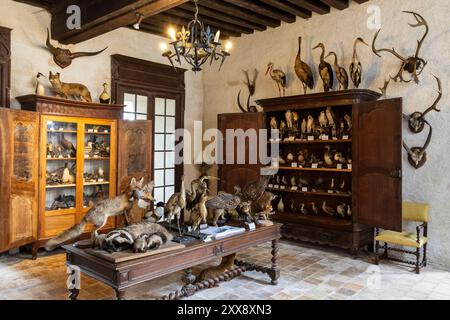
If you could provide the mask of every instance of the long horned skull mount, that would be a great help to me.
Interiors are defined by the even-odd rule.
[[[423,71],[427,63],[424,59],[419,56],[422,45],[427,36],[429,32],[429,27],[427,21],[419,14],[415,12],[411,11],[403,11],[404,13],[408,13],[413,15],[417,22],[417,24],[408,24],[413,28],[424,26],[426,31],[422,38],[417,41],[417,46],[416,51],[414,56],[408,57],[406,58],[399,54],[394,48],[390,49],[376,49],[375,44],[381,29],[378,30],[373,38],[372,47],[373,52],[379,57],[381,57],[380,52],[388,52],[398,58],[402,63],[400,69],[395,77],[391,77],[396,83],[399,79],[402,82],[408,83],[412,80],[417,84],[419,83],[419,77]],[[403,76],[405,71],[412,75],[412,79],[409,80],[405,80]]]
[[[442,97],[442,86],[441,81],[438,77],[434,76],[437,81],[438,85],[438,96],[433,104],[427,109],[423,112],[414,112],[409,118],[409,126],[410,130],[414,133],[419,133],[423,131],[425,126],[426,121],[425,120],[425,116],[432,111],[441,112],[441,111],[438,107],[438,103],[439,103]]]
[[[102,50],[95,52],[75,52],[73,54],[70,50],[66,49],[59,48],[54,46],[50,43],[50,33],[48,28],[47,31],[47,38],[46,45],[49,50],[53,55],[53,59],[56,64],[63,69],[71,65],[73,59],[86,56],[94,56],[99,54],[106,50],[109,47],[106,47]]]

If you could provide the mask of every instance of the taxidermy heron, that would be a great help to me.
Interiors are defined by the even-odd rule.
[[[279,92],[280,96],[284,96],[285,95],[285,91],[287,84],[287,79],[286,75],[282,70],[276,69],[274,71],[274,65],[273,63],[269,63],[267,68],[266,75],[270,74],[271,78],[275,81],[278,87]]]
[[[325,92],[329,92],[332,89],[334,82],[333,70],[330,64],[325,61],[325,47],[323,43],[319,43],[316,47],[312,48],[315,49],[321,48],[322,52],[320,57],[319,72],[321,78],[323,82],[324,90]]]
[[[343,67],[338,64],[338,60],[337,55],[335,52],[331,51],[326,57],[327,58],[332,55],[334,56],[334,70],[335,68],[336,77],[339,83],[339,90],[347,90],[349,85],[349,77],[347,71]]]
[[[358,37],[354,42],[353,51],[353,55],[352,62],[349,69],[350,71],[350,76],[355,87],[356,88],[358,88],[361,82],[362,78],[362,66],[357,54],[357,47],[358,43],[361,43],[367,45],[365,46],[370,46],[360,37]]]
[[[303,61],[301,59],[302,41],[302,37],[299,37],[298,42],[299,40],[299,48],[295,63],[295,71],[298,77],[302,83],[305,95],[306,93],[307,88],[313,89],[314,85],[314,80],[312,71],[309,65]]]
[[[164,209],[166,220],[171,224],[174,217],[176,218],[178,227],[179,234],[181,237],[180,219],[182,210],[186,209],[186,194],[184,177],[182,177],[181,186],[181,191],[172,195],[167,202]]]

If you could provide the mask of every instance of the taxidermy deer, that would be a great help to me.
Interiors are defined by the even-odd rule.
[[[99,54],[106,50],[109,47],[107,47],[102,50],[95,52],[77,52],[73,53],[69,50],[60,48],[53,46],[50,42],[50,33],[48,28],[47,30],[47,38],[46,45],[49,50],[53,55],[53,59],[56,64],[63,69],[71,65],[73,59],[86,56],[94,56]]]
[[[59,72],[54,75],[50,70],[49,75],[49,80],[55,92],[57,97],[61,97],[67,99],[71,96],[79,99],[84,102],[92,102],[91,94],[87,87],[81,84],[77,83],[65,83],[61,81]]]
[[[423,131],[425,124],[429,126],[430,130],[426,141],[423,147],[417,147],[409,148],[405,142],[403,142],[403,146],[408,154],[408,159],[410,163],[414,168],[419,169],[426,163],[427,159],[427,155],[426,150],[429,145],[431,141],[432,135],[432,128],[425,118],[428,113],[432,111],[440,112],[441,111],[438,107],[438,104],[442,97],[442,91],[441,82],[439,78],[435,77],[438,83],[438,96],[434,103],[424,112],[416,112],[411,115],[409,119],[409,126],[412,132],[419,133]]]
[[[241,104],[240,99],[240,97],[241,91],[239,91],[237,99],[238,105],[241,111],[245,113],[248,112],[257,112],[257,110],[256,106],[250,106],[250,100],[252,96],[254,96],[256,88],[256,82],[258,74],[258,72],[255,68],[253,79],[251,81],[250,79],[249,72],[248,70],[244,70],[242,71],[246,77],[246,81],[244,81],[244,83],[247,87],[249,92],[249,95],[247,101],[247,105],[245,109]]]
[[[396,83],[399,79],[402,82],[408,83],[412,81],[403,79],[403,73],[406,71],[412,75],[412,78],[418,85],[419,81],[419,77],[425,67],[427,63],[423,58],[419,57],[421,48],[423,43],[427,36],[429,32],[429,27],[427,22],[420,14],[410,11],[403,11],[404,13],[408,13],[413,15],[417,22],[417,24],[408,24],[413,28],[424,26],[425,28],[425,33],[421,39],[417,41],[417,46],[416,51],[414,56],[408,57],[406,58],[401,55],[397,53],[395,49],[376,49],[375,44],[381,29],[378,30],[375,35],[372,44],[372,49],[375,54],[379,57],[381,57],[380,52],[388,52],[398,58],[402,63],[400,69],[395,77],[391,77]]]
[[[104,227],[110,217],[114,217],[124,215],[128,223],[129,220],[128,215],[133,206],[134,202],[137,201],[140,208],[145,209],[151,204],[149,203],[155,201],[152,195],[154,185],[152,181],[148,185],[144,185],[144,177],[138,183],[135,178],[132,178],[130,183],[122,194],[115,198],[106,200],[99,202],[92,207],[79,223],[55,237],[51,239],[45,244],[45,248],[47,251],[51,251],[63,243],[73,239],[79,236],[83,233],[86,224],[91,223],[94,225],[94,229],[91,235],[92,243],[95,243],[98,236],[98,230]]]

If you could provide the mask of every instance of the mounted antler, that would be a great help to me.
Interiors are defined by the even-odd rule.
[[[242,70],[246,78],[246,82],[245,80],[244,83],[247,87],[249,91],[249,95],[247,101],[247,107],[245,108],[241,105],[240,98],[241,91],[239,91],[237,99],[238,105],[241,111],[245,113],[248,112],[257,112],[257,108],[254,106],[250,106],[250,101],[251,97],[255,94],[256,88],[256,81],[258,74],[258,72],[255,68],[253,80],[251,81],[250,82],[249,71],[247,70]]]
[[[390,83],[390,80],[392,79],[387,79],[389,80],[385,80],[384,83],[383,87],[379,88],[382,94],[382,97],[385,98],[386,98],[387,94],[387,89]]]
[[[106,50],[109,47],[106,47],[102,50],[95,52],[77,52],[73,53],[69,50],[56,47],[51,44],[50,39],[50,33],[48,28],[47,30],[47,36],[46,45],[49,50],[52,54],[54,60],[57,65],[63,69],[71,65],[73,59],[86,56],[94,56],[99,54]]]
[[[405,70],[412,75],[412,79],[417,83],[419,83],[419,77],[427,64],[425,60],[419,57],[420,53],[423,43],[427,36],[429,32],[429,27],[427,21],[419,14],[415,12],[411,11],[404,11],[402,12],[412,14],[415,18],[418,24],[408,24],[413,28],[424,26],[426,30],[425,34],[421,39],[417,41],[418,45],[414,56],[406,58],[401,55],[394,49],[376,49],[375,44],[381,29],[378,30],[375,35],[372,44],[372,49],[375,54],[379,57],[381,57],[380,52],[386,52],[390,53],[400,60],[402,63],[399,71],[395,77],[391,77],[396,83],[399,79],[402,82],[408,83],[412,80],[406,80],[402,77]]]
[[[403,142],[403,146],[406,151],[407,151],[408,155],[408,160],[411,165],[416,169],[423,167],[427,160],[427,155],[426,151],[431,141],[432,135],[432,126],[425,120],[423,120],[424,123],[428,125],[430,129],[429,132],[427,139],[423,147],[417,147],[409,148],[405,142]]]
[[[414,112],[409,118],[409,127],[411,131],[415,133],[419,133],[423,131],[425,124],[425,116],[432,111],[440,112],[441,111],[438,107],[438,103],[439,103],[442,97],[442,86],[441,81],[438,77],[434,76],[438,84],[438,96],[434,103],[427,109],[423,112]]]

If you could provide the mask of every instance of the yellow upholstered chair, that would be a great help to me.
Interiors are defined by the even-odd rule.
[[[425,267],[427,263],[427,249],[428,237],[427,233],[429,217],[429,206],[426,204],[422,204],[405,202],[402,206],[402,214],[403,220],[421,223],[421,225],[416,227],[416,233],[404,232],[398,232],[386,230],[380,231],[379,227],[376,229],[375,246],[375,264],[378,265],[380,258],[404,263],[415,266],[416,273],[419,274],[422,267]],[[416,255],[416,261],[403,260],[392,257],[389,256],[388,252],[389,250],[408,254]],[[384,242],[384,254],[380,256],[379,252],[380,248],[380,242]],[[399,248],[399,246],[413,248],[412,251]],[[423,258],[420,262],[421,255],[420,252],[423,248]],[[388,245],[394,245],[397,247],[391,247]]]

